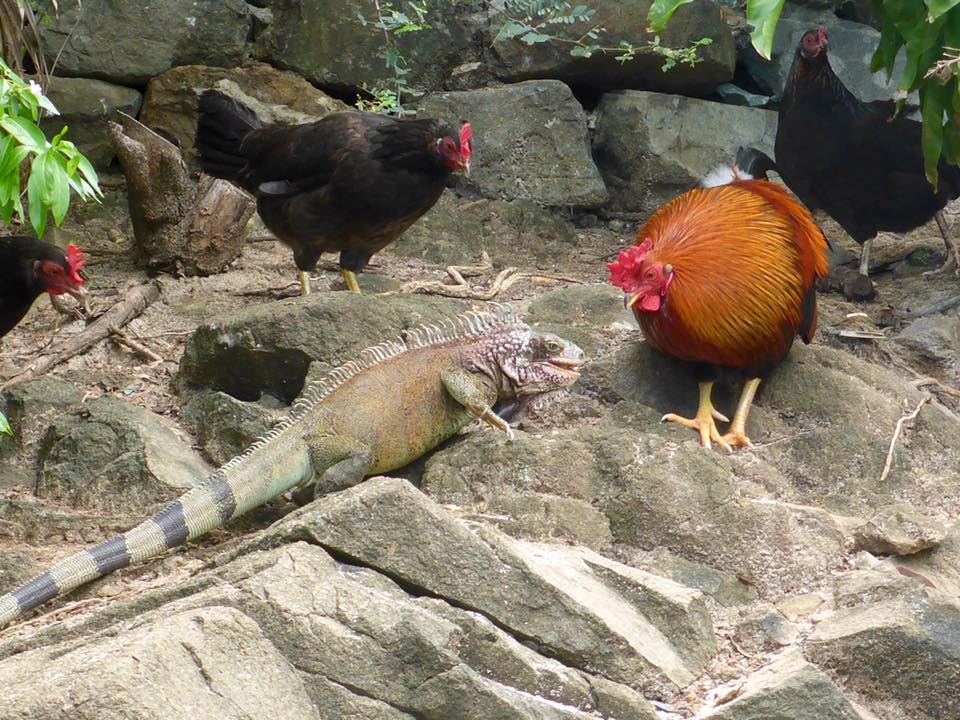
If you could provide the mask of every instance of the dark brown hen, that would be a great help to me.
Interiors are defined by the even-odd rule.
[[[205,91],[200,97],[196,143],[202,169],[210,175],[227,179],[255,195],[259,213],[265,225],[293,251],[305,295],[309,290],[309,275],[323,252],[340,252],[340,269],[350,289],[359,292],[354,273],[360,272],[375,253],[391,243],[436,203],[452,171],[469,169],[472,142],[470,125],[466,122],[460,129],[435,119],[405,119],[354,111],[333,114],[311,124],[264,127],[249,108],[218,91]]]
[[[84,264],[83,254],[72,244],[64,250],[50,243],[28,237],[18,236],[0,239],[0,338],[8,333],[25,315],[37,297],[44,292],[54,295],[68,293],[82,300],[84,295],[83,285],[84,281],[79,272]]]
[[[948,201],[960,195],[960,169],[941,161],[939,165],[939,183],[936,189],[925,179],[920,123],[901,117],[893,118],[860,101],[847,89],[833,71],[827,58],[827,30],[823,27],[803,34],[789,73],[779,111],[775,148],[776,166],[786,184],[810,210],[823,209],[862,247],[860,273],[868,275],[869,249],[878,231],[907,232],[936,217],[948,251],[947,262],[939,273],[957,263],[957,253],[940,212]]]

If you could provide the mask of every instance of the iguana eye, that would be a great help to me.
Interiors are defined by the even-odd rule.
[[[554,340],[546,340],[545,347],[547,351],[553,354],[559,353],[562,349],[562,345],[558,342]]]

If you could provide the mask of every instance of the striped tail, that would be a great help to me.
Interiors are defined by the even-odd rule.
[[[309,457],[300,432],[281,432],[289,427],[285,426],[258,441],[244,454],[232,460],[152,517],[129,531],[64,559],[11,592],[0,596],[0,628],[37,606],[132,563],[153,557],[196,538],[299,485],[311,476]]]

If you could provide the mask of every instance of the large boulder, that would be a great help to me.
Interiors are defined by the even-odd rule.
[[[723,104],[679,96],[637,91],[625,91],[603,95],[597,110],[597,125],[593,143],[594,155],[611,195],[611,205],[616,210],[650,213],[665,202],[690,189],[710,170],[720,164],[732,164],[738,146],[753,146],[772,155],[776,128],[776,113],[771,111]]]
[[[117,110],[135,117],[141,108],[142,98],[138,90],[88,78],[51,77],[46,93],[61,114],[55,116],[45,116],[41,121],[40,126],[50,138],[57,133],[66,125],[69,129],[67,139],[74,142],[96,168],[106,168],[115,156],[115,150],[108,133],[107,122]]]
[[[330,113],[349,109],[346,104],[330,97],[296,74],[279,70],[262,63],[251,63],[241,68],[223,68],[192,65],[176,67],[151,79],[147,86],[140,121],[179,146],[188,161],[194,158],[194,140],[197,123],[197,98],[200,91],[216,87],[250,106],[264,123],[283,123],[290,124],[314,121]]]
[[[165,500],[202,480],[210,470],[181,440],[168,420],[118,398],[104,396],[83,405],[78,409],[58,419],[49,429],[39,451],[37,495],[73,506],[87,509],[142,512],[158,501]]]
[[[437,93],[422,99],[417,107],[421,115],[470,120],[474,130],[475,144],[472,176],[459,180],[459,187],[491,198],[528,199],[543,205],[570,207],[598,207],[606,202],[607,194],[603,181],[591,157],[585,113],[567,85],[558,81],[547,80],[469,91]]]
[[[100,79],[125,85],[142,86],[151,78],[177,65],[194,64],[230,67],[241,64],[249,52],[248,39],[252,32],[254,15],[263,12],[241,0],[174,0],[160,3],[118,2],[111,0],[88,0],[65,5],[52,24],[41,26],[41,38],[46,60],[60,75]]]
[[[619,52],[597,53],[588,58],[571,56],[569,43],[556,41],[529,45],[518,38],[493,42],[492,49],[500,65],[494,71],[505,81],[549,78],[562,80],[574,87],[602,92],[614,89],[630,88],[688,95],[705,95],[733,77],[736,56],[731,32],[721,17],[720,6],[712,0],[701,0],[679,7],[659,37],[662,47],[686,48],[694,41],[709,37],[713,42],[698,49],[695,66],[681,63],[664,72],[664,57],[645,47],[653,40],[654,33],[648,31],[648,12],[652,3],[648,0],[625,3],[618,0],[597,0],[589,5],[597,13],[587,22],[551,26],[550,31],[566,38],[578,38],[597,23],[603,26],[598,43],[608,47],[618,47],[622,41],[644,50],[631,60],[622,63],[614,58]],[[491,19],[491,34],[495,37],[507,20],[504,15],[494,14]]]
[[[272,65],[291,70],[320,86],[334,88],[342,92],[365,88],[393,87],[394,73],[385,66],[383,53],[385,49],[384,31],[374,27],[378,10],[373,0],[281,0],[271,4],[272,20],[258,35],[255,44],[256,56]],[[442,0],[427,0],[427,27],[421,30],[392,36],[398,53],[404,60],[409,73],[405,78],[410,85],[423,91],[438,89],[470,52],[470,39],[458,20],[453,4]]]
[[[909,717],[918,720],[953,720],[960,716],[960,695],[956,690],[960,683],[960,607],[955,600],[932,593],[930,597],[914,600],[893,600],[842,610],[818,625],[805,644],[805,654],[813,663],[834,673],[849,687],[876,701],[879,707],[892,702]]]

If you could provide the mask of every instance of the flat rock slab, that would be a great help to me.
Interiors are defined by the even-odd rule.
[[[456,519],[404,481],[378,477],[346,492],[335,494],[283,520],[251,547],[262,547],[298,539],[317,543],[339,556],[345,556],[456,605],[473,608],[517,636],[531,640],[565,663],[648,691],[686,685],[696,677],[716,648],[712,625],[701,594],[663,578],[616,563],[584,549],[521,543],[484,526],[473,528]]]
[[[805,661],[799,651],[794,650],[783,655],[773,662],[750,676],[738,696],[728,703],[698,716],[698,720],[873,720],[862,713],[847,700],[839,687],[824,673]]]
[[[469,120],[473,128],[475,143],[472,175],[458,180],[458,187],[491,198],[531,200],[541,205],[584,208],[599,207],[607,201],[607,190],[590,153],[586,115],[568,86],[558,80],[542,80],[470,91],[436,93],[423,98],[418,105],[419,114],[427,116]]]

